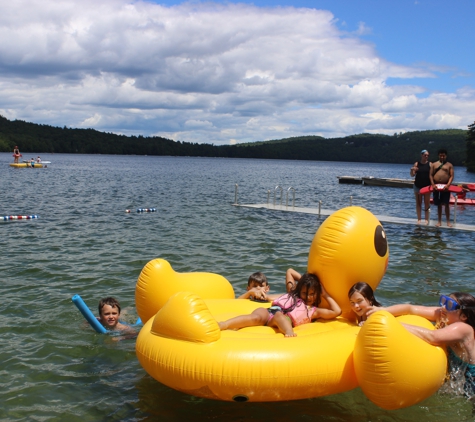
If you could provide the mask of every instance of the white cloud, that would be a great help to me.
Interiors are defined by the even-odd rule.
[[[0,113],[7,117],[60,126],[89,127],[116,133],[155,135],[191,142],[235,143],[311,134],[333,137],[365,132],[392,133],[396,131],[451,127],[465,128],[473,119],[475,93],[471,86],[453,93],[427,93],[424,98],[418,97],[426,89],[413,82],[418,78],[437,78],[437,72],[455,71],[447,67],[422,64],[407,66],[391,63],[378,56],[376,48],[358,37],[371,31],[362,22],[355,34],[341,33],[336,26],[336,18],[327,11],[288,7],[262,8],[241,4],[224,5],[192,3],[166,7],[151,3],[122,0],[72,0],[52,1],[16,0],[3,3],[0,18],[0,39],[9,40],[0,44]],[[411,79],[411,85],[389,85],[389,79]]]

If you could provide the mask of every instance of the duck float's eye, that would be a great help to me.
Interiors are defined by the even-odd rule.
[[[375,250],[379,256],[384,257],[386,254],[388,249],[388,245],[386,235],[384,230],[382,226],[378,225],[375,230],[374,241]]]

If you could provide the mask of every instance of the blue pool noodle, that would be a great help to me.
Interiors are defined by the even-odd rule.
[[[106,333],[107,331],[97,319],[87,306],[83,300],[78,294],[77,294],[72,297],[73,302],[88,322],[96,332],[101,333]]]

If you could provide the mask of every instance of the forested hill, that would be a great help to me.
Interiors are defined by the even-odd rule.
[[[101,132],[91,129],[73,129],[34,124],[18,120],[11,121],[0,115],[0,152],[11,152],[16,144],[22,153],[61,153],[147,155],[193,156],[243,158],[287,159],[306,160],[393,163],[411,163],[418,159],[421,149],[429,149],[433,162],[437,157],[437,150],[442,147],[448,150],[449,161],[460,166],[466,162],[467,140],[467,131],[456,129],[421,131],[401,133],[392,136],[384,135],[362,134],[339,138],[328,139],[317,136],[308,136],[245,144],[219,146],[175,141],[159,137],[127,136]]]

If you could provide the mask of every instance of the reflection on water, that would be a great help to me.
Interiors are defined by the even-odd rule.
[[[38,214],[41,218],[25,222],[0,223],[1,238],[0,331],[2,337],[0,377],[0,420],[15,420],[167,420],[286,421],[290,420],[377,421],[472,420],[472,407],[464,398],[445,394],[435,395],[419,405],[396,411],[384,411],[371,404],[359,389],[330,397],[279,403],[226,403],[194,398],[169,389],[150,378],[139,365],[135,356],[134,341],[113,342],[110,337],[97,334],[83,324],[83,319],[70,300],[74,294],[79,294],[94,312],[100,297],[114,294],[130,312],[128,317],[135,321],[134,288],[139,272],[150,259],[160,257],[168,260],[176,271],[207,271],[221,274],[231,281],[238,295],[244,291],[249,274],[258,270],[266,272],[274,292],[284,291],[285,270],[290,266],[304,272],[311,240],[322,220],[314,216],[233,207],[235,183],[239,183],[239,203],[265,203],[268,191],[279,185],[286,191],[291,185],[296,191],[296,206],[317,208],[320,199],[324,208],[336,209],[349,205],[350,197],[355,205],[364,206],[376,214],[415,218],[414,198],[411,189],[393,189],[337,184],[337,176],[345,175],[407,178],[409,166],[368,164],[195,158],[56,155],[44,158],[53,162],[47,169],[13,169],[8,166],[11,154],[0,154],[0,172],[3,188],[0,215]],[[474,234],[430,228],[384,224],[390,247],[389,269],[375,294],[384,305],[407,302],[435,305],[439,294],[459,290],[472,291]],[[457,210],[457,221],[475,225],[475,207]],[[475,177],[456,167],[456,179],[475,182]],[[125,209],[158,208],[156,213],[126,214]]]

